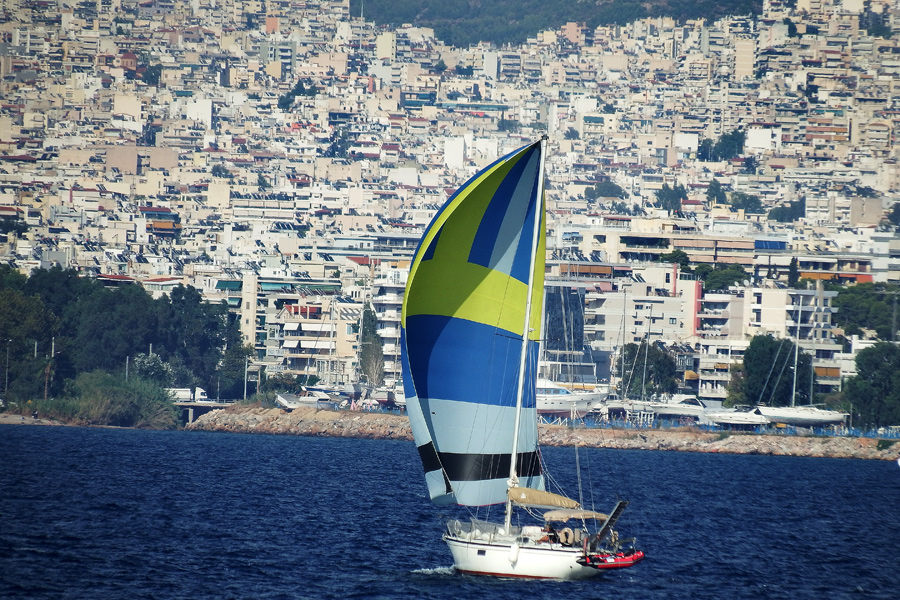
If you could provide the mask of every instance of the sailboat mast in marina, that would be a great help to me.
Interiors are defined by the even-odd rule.
[[[443,536],[459,572],[500,576],[548,578],[589,578],[607,569],[631,566],[643,558],[642,552],[619,542],[612,528],[627,503],[621,501],[609,515],[583,509],[577,501],[547,491],[539,453],[535,388],[541,323],[545,259],[545,218],[543,180],[546,139],[520,148],[481,170],[453,194],[426,229],[411,264],[401,315],[401,341],[404,388],[411,427],[419,452],[431,501],[439,505],[457,504],[472,507],[506,504],[503,522],[451,520]],[[513,524],[513,516],[520,509],[546,509],[543,526]]]

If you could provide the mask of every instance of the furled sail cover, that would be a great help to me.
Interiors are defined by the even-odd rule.
[[[564,496],[543,490],[536,490],[529,488],[511,487],[508,491],[508,498],[514,503],[521,506],[548,508],[556,507],[560,508],[573,509],[580,508],[580,504],[576,501]]]
[[[404,384],[411,427],[424,467],[429,494],[436,504],[484,505],[505,502],[510,468],[518,378],[529,276],[534,278],[525,384],[517,454],[517,473],[520,486],[543,489],[544,485],[537,448],[537,421],[534,386],[540,330],[545,257],[543,193],[539,191],[541,144],[536,143],[517,150],[477,173],[445,203],[425,232],[413,260],[404,296],[401,337]],[[533,245],[538,245],[533,272],[529,270]],[[541,218],[535,240],[535,218]]]

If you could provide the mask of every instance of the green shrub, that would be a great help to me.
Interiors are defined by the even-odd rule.
[[[893,446],[897,442],[894,440],[878,439],[876,446],[877,450],[884,450],[888,449]]]

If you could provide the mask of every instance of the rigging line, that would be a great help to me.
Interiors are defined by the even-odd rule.
[[[762,401],[763,397],[772,373],[777,362],[778,357],[784,344],[784,337],[779,344],[778,349],[770,367],[770,369],[763,387],[760,392],[760,395],[758,400],[758,404]]]
[[[576,475],[579,495],[579,503],[582,507],[584,506],[583,493],[582,481],[581,474],[581,469],[579,453],[579,444],[576,442],[575,447]]]
[[[776,380],[769,398],[769,402],[771,403],[777,390],[777,387],[779,384],[784,371],[788,363],[786,358],[783,363],[777,379]]]

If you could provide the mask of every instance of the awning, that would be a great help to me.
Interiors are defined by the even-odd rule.
[[[286,331],[298,331],[300,327],[300,323],[298,322],[289,322],[284,324],[284,326],[283,330]]]
[[[285,340],[282,346],[284,348],[293,349],[297,348],[299,344],[299,340]]]
[[[521,506],[525,506],[551,508],[553,507],[573,509],[580,506],[578,502],[564,496],[541,490],[527,488],[513,487],[508,490],[508,498],[514,503]]]
[[[301,348],[310,349],[331,349],[335,346],[333,343],[327,340],[302,340],[300,346]]]
[[[608,515],[594,511],[578,509],[561,509],[546,512],[543,516],[545,521],[563,522],[570,520],[579,520],[594,519],[600,521],[605,521],[608,517]]]

